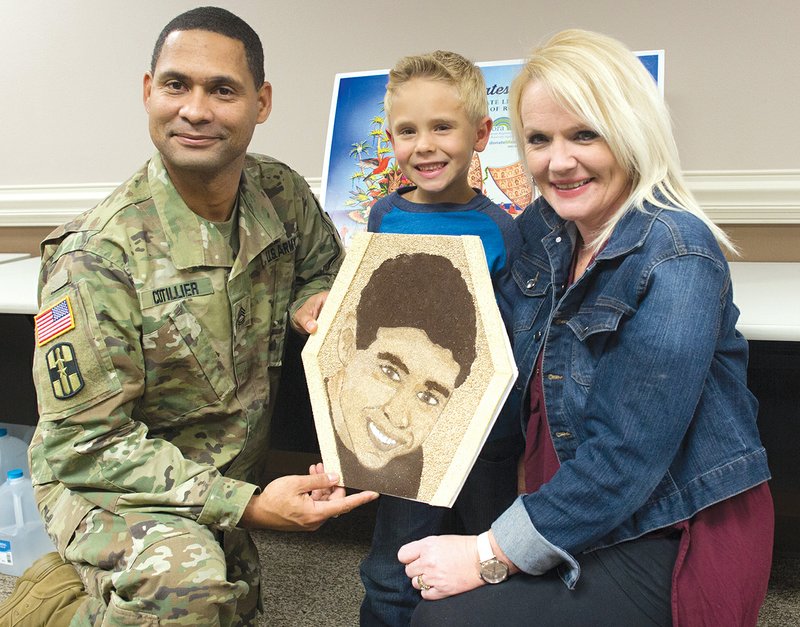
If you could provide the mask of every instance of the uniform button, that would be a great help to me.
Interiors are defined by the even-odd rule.
[[[526,284],[526,289],[533,289],[536,285],[536,279],[529,279]]]
[[[563,239],[559,236],[557,237],[556,237],[555,241],[556,243],[560,243],[562,240]]]
[[[535,341],[539,341],[541,339],[542,335],[542,331],[540,330],[536,332],[534,336]]]

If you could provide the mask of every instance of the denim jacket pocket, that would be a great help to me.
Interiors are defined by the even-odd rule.
[[[513,303],[513,314],[512,327],[514,334],[523,333],[531,329],[549,293],[551,285],[551,275],[549,263],[545,260],[522,253],[512,266],[511,273],[518,292]]]
[[[611,336],[617,329],[626,311],[626,307],[620,303],[607,302],[601,304],[595,303],[582,309],[567,322],[567,326],[571,329],[575,336],[572,351],[571,374],[574,381],[580,385],[587,387],[592,384],[597,364],[604,352],[606,344]]]

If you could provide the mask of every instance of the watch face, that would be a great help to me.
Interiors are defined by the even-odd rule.
[[[502,582],[506,580],[508,576],[508,567],[505,563],[501,562],[495,558],[491,559],[481,563],[480,574],[481,578],[486,582],[490,584],[494,584]]]

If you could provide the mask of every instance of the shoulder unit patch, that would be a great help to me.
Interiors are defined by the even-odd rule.
[[[61,342],[52,347],[46,354],[46,361],[53,393],[56,398],[62,400],[73,397],[84,387],[84,383],[72,344],[65,342]]]

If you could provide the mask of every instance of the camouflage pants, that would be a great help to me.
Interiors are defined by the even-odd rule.
[[[249,535],[244,530],[225,534],[226,553],[238,557],[226,561],[223,549],[210,529],[188,519],[168,514],[137,512],[115,515],[97,508],[86,515],[66,549],[64,557],[77,568],[89,596],[77,612],[71,624],[75,626],[128,625],[250,625],[255,623],[259,592],[258,557]]]

